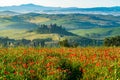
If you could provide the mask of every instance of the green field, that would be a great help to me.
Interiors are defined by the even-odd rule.
[[[95,39],[99,39],[97,38],[102,39],[104,39],[106,37],[116,36],[120,35],[119,33],[120,29],[120,27],[116,27],[118,28],[99,28],[87,29],[83,29],[71,30],[69,31],[80,36],[87,37]]]
[[[1,30],[0,32],[0,36],[3,37],[8,37],[12,39],[18,39],[16,40],[20,39],[24,39],[31,40],[39,38],[40,39],[52,38],[52,40],[59,40],[60,36],[57,34],[38,34],[34,32],[27,32],[27,30],[23,29],[25,30],[14,29],[11,29],[7,30]]]

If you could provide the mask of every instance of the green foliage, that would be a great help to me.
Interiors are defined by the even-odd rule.
[[[56,33],[62,35],[69,35],[67,36],[71,35],[75,35],[71,33],[66,31],[63,27],[62,29],[62,26],[58,26],[57,24],[52,24],[48,25],[42,24],[44,25],[41,25],[37,28],[34,30],[32,30],[38,33],[43,34]]]
[[[105,38],[104,41],[104,45],[107,46],[120,46],[120,36],[116,36],[116,37]]]
[[[63,47],[70,47],[70,46],[67,39],[64,40],[59,42],[59,45]]]
[[[66,39],[62,41],[59,41],[59,45],[62,47],[75,47],[79,46],[79,43],[75,42],[76,41],[73,42],[69,41]]]
[[[80,72],[80,66],[81,68],[80,64],[75,62],[76,63],[71,63],[70,60],[65,59],[61,59],[60,63],[59,63],[61,68],[64,70],[66,70],[68,71],[64,73],[65,77],[65,78],[61,80],[80,80],[78,79],[82,78],[83,75],[81,74],[83,74],[81,70]]]
[[[38,47],[36,46],[44,47],[45,46],[45,42],[50,41],[51,41],[53,40],[49,38],[43,39],[34,39],[31,41],[32,40],[22,39],[20,40],[10,39],[7,37],[5,38],[0,38],[0,43],[2,47],[15,47],[20,46],[33,47]]]

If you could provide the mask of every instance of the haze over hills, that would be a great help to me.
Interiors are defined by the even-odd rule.
[[[24,5],[14,6],[10,6],[0,7],[0,11],[11,11],[21,13],[27,13],[31,12],[38,13],[45,13],[54,14],[58,14],[63,13],[61,14],[70,13],[83,13],[88,14],[86,13],[94,14],[92,13],[97,14],[106,14],[104,15],[108,14],[119,15],[120,11],[120,6],[106,7],[100,7],[88,8],[84,8],[70,7],[66,8],[58,7],[49,7],[43,6],[32,4],[22,4]]]
[[[11,11],[1,11],[0,13],[1,17],[2,15],[5,16],[3,15],[7,16],[5,15],[10,16],[19,15],[20,13],[15,12]]]

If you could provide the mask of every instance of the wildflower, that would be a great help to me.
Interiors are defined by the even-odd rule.
[[[7,75],[10,73],[8,71],[4,71],[4,74]]]
[[[17,73],[15,70],[13,74],[16,75]]]
[[[52,69],[48,67],[47,70],[51,70]]]
[[[46,64],[46,67],[50,67],[52,64],[52,62],[50,62]]]
[[[28,72],[33,73],[35,72],[35,70],[31,70]]]
[[[13,67],[15,70],[17,68],[14,64]]]
[[[71,54],[68,56],[72,57],[74,57],[78,56],[74,53],[75,54]]]
[[[23,73],[23,72],[19,72],[19,73],[22,77]]]
[[[57,70],[60,71],[63,69],[60,67],[58,67]]]
[[[98,63],[97,61],[96,66],[99,67],[100,65],[99,61]]]
[[[49,72],[48,75],[54,75],[56,73],[53,71],[51,72]]]
[[[25,63],[21,65],[24,67],[22,68],[28,68],[27,64]]]
[[[29,64],[30,66],[34,65],[34,62],[30,62]]]
[[[38,60],[37,62],[36,60],[36,64],[39,64]]]

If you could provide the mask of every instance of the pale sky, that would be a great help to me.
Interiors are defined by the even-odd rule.
[[[87,7],[105,7],[116,6],[120,6],[120,0],[0,0],[0,6],[5,6],[18,5],[31,3],[44,6],[59,7],[82,7],[80,8]]]

